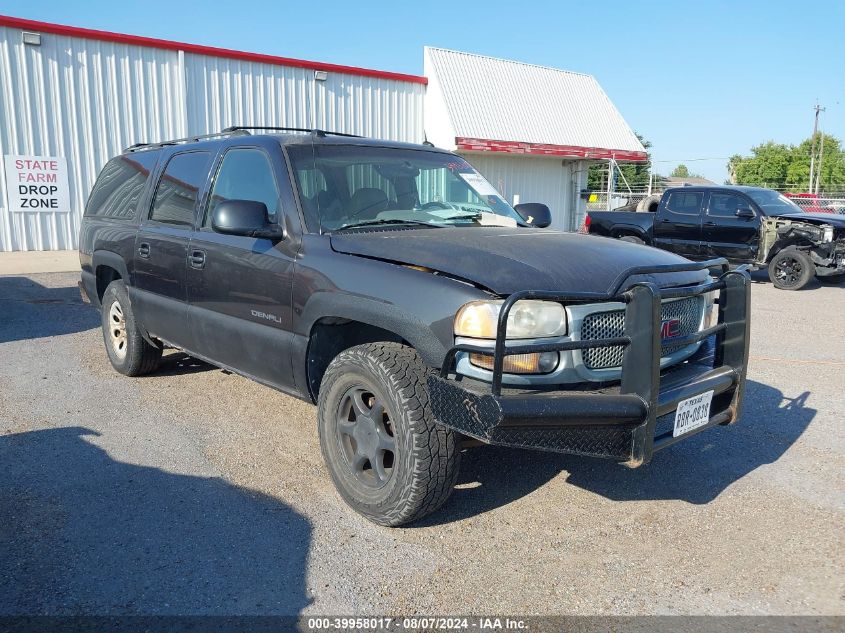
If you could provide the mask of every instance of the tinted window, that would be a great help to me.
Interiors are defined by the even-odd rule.
[[[138,202],[150,173],[156,165],[159,151],[131,153],[111,159],[104,167],[97,179],[86,206],[85,215],[90,216],[129,220],[134,218]]]
[[[699,215],[702,204],[703,192],[689,192],[677,191],[671,193],[667,199],[666,208],[673,213],[689,215]]]
[[[207,152],[193,152],[173,155],[158,183],[150,216],[151,220],[164,223],[193,226],[194,217],[198,193],[206,179],[211,154]]]
[[[246,200],[265,203],[271,221],[275,221],[277,210],[279,194],[269,158],[263,151],[256,149],[233,149],[226,152],[214,182],[208,211],[203,225],[210,226],[214,208],[222,202],[229,200]]]
[[[376,147],[319,145],[315,147],[305,146],[290,146],[287,150],[295,174],[308,229],[315,232],[340,230],[366,222],[381,221],[418,223],[422,222],[436,226],[460,225],[465,226],[512,226],[523,220],[507,203],[489,182],[462,158],[448,153]]]
[[[710,199],[708,214],[713,216],[734,217],[738,209],[751,207],[750,203],[741,196],[735,194],[725,193],[712,193]]]

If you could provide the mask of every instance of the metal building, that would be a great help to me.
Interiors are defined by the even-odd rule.
[[[133,143],[215,132],[233,124],[313,127],[415,143],[424,141],[423,116],[424,77],[227,50],[0,16],[0,153],[6,168],[0,170],[0,251],[75,249],[84,202],[100,169],[108,159]]]
[[[87,196],[100,169],[109,158],[131,144],[216,132],[230,125],[268,125],[323,129],[420,144],[426,138],[437,146],[462,152],[510,201],[545,202],[553,211],[553,226],[574,231],[579,225],[586,205],[580,196],[591,160],[646,160],[647,156],[638,140],[592,76],[440,49],[424,49],[425,77],[222,49],[0,16],[0,251],[76,249],[79,225]]]
[[[642,145],[595,79],[589,75],[455,51],[426,47],[424,55],[424,72],[429,81],[425,99],[426,116],[425,127],[428,140],[440,147],[458,151],[512,202],[545,202],[552,210],[553,226],[565,230],[575,230],[580,226],[587,204],[580,194],[585,187],[588,166],[597,160],[646,161],[647,155]]]

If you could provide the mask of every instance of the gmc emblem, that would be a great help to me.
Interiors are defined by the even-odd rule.
[[[661,322],[661,339],[667,339],[674,338],[680,336],[681,322],[679,319],[668,319]]]

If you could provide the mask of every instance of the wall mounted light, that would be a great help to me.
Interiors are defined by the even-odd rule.
[[[326,81],[328,77],[328,75],[327,71],[321,70],[315,70],[314,77],[315,81]]]
[[[41,33],[29,32],[24,31],[22,34],[22,41],[24,45],[37,46],[41,46]]]

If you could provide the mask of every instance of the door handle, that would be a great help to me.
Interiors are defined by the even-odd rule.
[[[204,251],[194,249],[196,250],[192,250],[189,256],[189,262],[190,266],[197,269],[201,269],[204,267],[206,255]]]
[[[145,258],[149,258],[150,254],[150,247],[149,243],[143,242],[138,245],[138,253],[140,257]]]
[[[704,223],[704,226],[711,226],[709,227],[717,226],[717,223],[715,222],[709,221]]]

